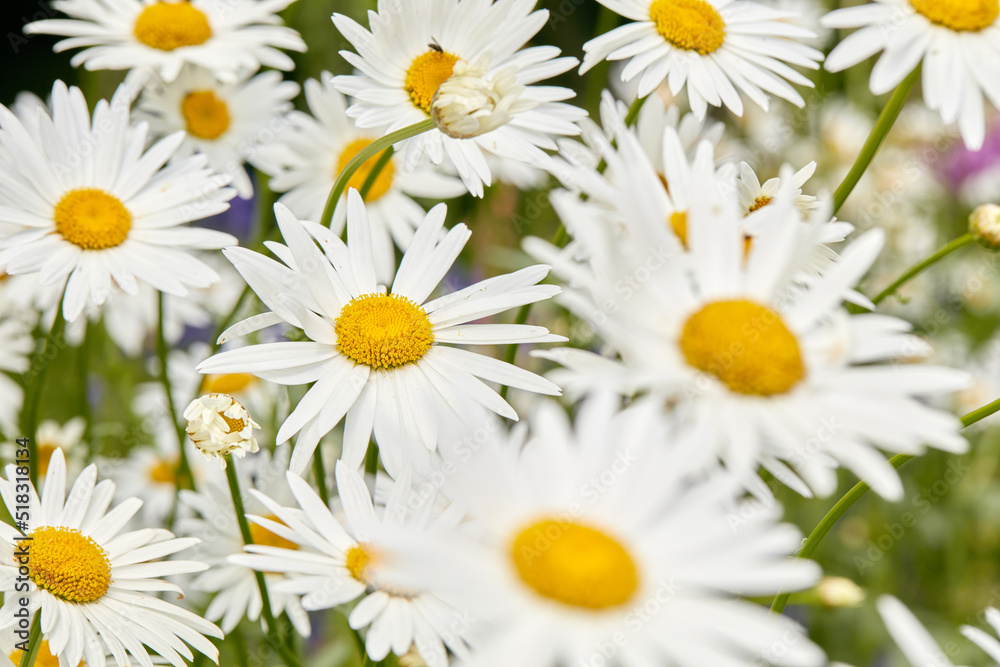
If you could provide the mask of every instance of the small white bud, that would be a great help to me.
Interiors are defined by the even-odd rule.
[[[490,132],[509,122],[513,115],[530,109],[537,105],[537,101],[520,98],[525,88],[516,81],[514,67],[509,67],[490,75],[488,71],[489,54],[485,54],[472,64],[459,60],[454,64],[452,76],[439,86],[431,102],[431,115],[439,130],[454,138],[466,139]]]
[[[993,204],[985,204],[976,208],[970,216],[969,225],[970,230],[979,244],[991,250],[1000,250],[1000,206]]]
[[[229,395],[214,393],[198,397],[188,405],[183,414],[188,421],[186,431],[200,453],[208,460],[217,460],[221,469],[226,467],[224,455],[229,454],[242,458],[248,451],[252,453],[260,450],[252,430],[261,426],[252,420],[243,405]]]
[[[843,577],[827,576],[822,579],[818,585],[816,590],[819,600],[825,607],[832,608],[857,606],[865,599],[865,591],[851,580]]]

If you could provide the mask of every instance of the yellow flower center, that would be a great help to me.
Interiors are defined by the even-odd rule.
[[[263,527],[255,523],[251,523],[249,527],[252,539],[254,544],[293,550],[298,550],[299,546],[297,543],[286,539]],[[284,525],[275,515],[268,515],[266,518]]]
[[[1000,0],[909,0],[914,9],[933,23],[943,26],[955,31],[979,31],[988,27],[994,23],[1000,14]]]
[[[346,551],[346,566],[352,577],[356,580],[362,583],[368,584],[368,567],[372,560],[372,554],[361,544],[357,544]]]
[[[136,38],[143,44],[162,51],[172,51],[178,48],[202,44],[212,38],[212,30],[205,14],[185,1],[173,3],[160,1],[145,8],[137,19],[133,31]]]
[[[181,104],[181,109],[185,122],[187,132],[191,135],[202,139],[211,140],[217,139],[228,130],[231,120],[226,102],[218,98],[213,91],[209,90],[191,92],[186,95]]]
[[[770,204],[773,198],[762,194],[762,196],[756,198],[754,202],[749,209],[745,215],[748,215]]]
[[[176,481],[176,472],[178,460],[169,461],[165,459],[158,459],[148,470],[149,478],[153,481],[160,484],[174,484]]]
[[[406,298],[398,295],[370,294],[359,297],[345,305],[335,323],[338,351],[357,363],[366,365],[374,369],[392,369],[421,359],[432,346],[434,339],[433,328],[423,308]]]
[[[29,577],[37,586],[66,601],[80,603],[88,603],[100,599],[107,591],[111,583],[111,567],[107,554],[92,538],[81,534],[78,530],[64,527],[41,527],[29,533],[33,540],[30,544]]]
[[[711,54],[722,46],[725,40],[725,21],[710,3],[704,0],[654,0],[649,9],[650,20],[654,22],[659,33],[667,42],[680,49],[695,51],[701,55]]]
[[[394,173],[394,162],[390,159],[384,166],[374,181],[365,198],[366,201],[375,201],[384,195],[392,185]],[[341,173],[350,161],[365,148],[372,143],[372,139],[359,138],[348,144],[339,157],[337,165],[337,174]],[[354,173],[348,183],[347,188],[354,188],[360,192],[368,177],[378,161],[380,156],[376,155],[364,162]]]
[[[676,211],[669,217],[669,223],[671,228],[680,241],[683,247],[687,248],[687,230],[688,216],[686,211]]]
[[[42,477],[47,473],[48,468],[51,458],[58,446],[54,444],[46,442],[39,442],[37,450],[37,471],[39,476]]]
[[[59,663],[58,658],[51,653],[48,640],[43,639],[40,644],[34,663],[34,667],[59,667]],[[23,655],[23,651],[14,649],[8,656],[10,660],[15,666],[19,665]],[[76,667],[86,667],[87,663],[81,660]]]
[[[53,216],[57,232],[66,240],[84,249],[97,250],[118,246],[125,241],[132,226],[132,215],[119,199],[99,189],[83,188],[70,191],[62,197],[55,207]]]
[[[209,374],[204,377],[201,388],[201,394],[207,394],[214,393],[233,394],[242,391],[256,382],[256,377],[250,374],[244,373],[231,373],[229,374]]]
[[[227,425],[229,434],[238,433],[244,429],[246,425],[246,421],[241,418],[237,419],[231,418],[221,413],[218,414],[220,415]]]
[[[805,372],[798,341],[774,310],[747,300],[711,302],[689,318],[683,328],[679,343],[682,353],[690,365],[717,378],[735,393],[765,396],[786,393],[805,377]]]
[[[433,97],[439,87],[452,75],[454,64],[458,61],[458,57],[448,52],[431,50],[414,59],[407,71],[405,82],[405,89],[414,105],[429,114]]]
[[[596,610],[622,605],[632,597],[639,585],[638,570],[630,554],[617,540],[597,529],[571,522],[544,520],[526,527],[514,540],[511,553],[514,564],[521,579],[542,596],[573,606]]]

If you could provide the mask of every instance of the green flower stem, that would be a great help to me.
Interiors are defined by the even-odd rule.
[[[384,150],[373,167],[363,183],[360,192],[362,199],[366,199],[377,178],[391,159],[394,153],[394,148],[391,146]]]
[[[43,344],[31,358],[22,411],[22,426],[24,435],[28,438],[29,464],[29,476],[33,485],[37,488],[37,448],[36,433],[38,425],[41,396],[46,374],[53,361],[55,347],[63,344],[61,341],[65,327],[61,298],[52,326]]]
[[[366,454],[365,467],[365,473],[367,474],[376,475],[378,470],[379,452],[378,445],[373,438],[369,444]]]
[[[314,452],[312,462],[315,480],[319,494],[325,506],[330,507],[330,501],[329,492],[326,481],[326,470],[322,453],[322,443],[318,443]]]
[[[807,558],[815,551],[819,544],[845,512],[861,497],[871,488],[861,480],[842,497],[836,503],[807,537],[796,556],[800,558]],[[965,428],[995,413],[1000,411],[1000,398],[961,417],[960,421]],[[788,601],[790,593],[782,592],[776,596],[771,606],[771,612],[782,613]],[[892,457],[888,462],[897,469],[915,457],[901,454]]]
[[[833,214],[837,213],[849,196],[872,161],[895,122],[911,90],[920,74],[919,66],[900,83],[883,109],[875,125],[865,143],[855,163],[843,181],[837,188],[834,194],[834,205]]]
[[[40,648],[42,638],[41,635],[41,609],[39,608],[36,612],[30,628],[27,643],[28,650],[22,653],[19,667],[33,667]]]
[[[179,488],[193,489],[193,477],[186,453],[186,446],[187,436],[184,425],[178,418],[169,376],[168,361],[168,347],[165,337],[164,293],[158,292],[158,299],[157,354],[160,367],[159,372],[160,380],[166,395],[169,418],[174,425],[177,435],[179,450],[179,460],[176,473]]]
[[[890,285],[873,298],[872,302],[877,305],[887,298],[895,294],[898,289],[910,280],[934,264],[956,251],[974,242],[976,237],[971,233],[967,233],[950,242],[925,259],[912,266]]]
[[[630,106],[625,119],[626,126],[630,127],[634,125],[642,108],[649,96],[648,95],[644,97],[638,97]]]
[[[367,146],[351,159],[337,178],[327,200],[320,223],[328,227],[330,226],[337,203],[343,195],[352,176],[365,162],[395,144],[428,131],[435,129],[435,122],[429,118],[396,131],[380,138]]]
[[[296,656],[289,651],[284,642],[273,614],[270,602],[265,579],[262,572],[254,571],[255,577],[262,601],[262,616],[267,627],[267,641],[278,653],[284,663],[289,667],[301,667],[301,663]],[[254,544],[247,519],[235,466],[235,461],[231,455],[225,455],[226,475],[240,532],[245,545],[250,545]]]

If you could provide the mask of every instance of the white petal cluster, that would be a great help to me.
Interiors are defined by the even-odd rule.
[[[186,430],[199,452],[208,460],[217,460],[221,469],[226,467],[225,456],[231,454],[242,459],[248,452],[253,453],[259,451],[259,445],[253,435],[253,429],[261,427],[250,416],[242,404],[228,394],[208,394],[193,400],[184,411],[183,415],[188,421]]]

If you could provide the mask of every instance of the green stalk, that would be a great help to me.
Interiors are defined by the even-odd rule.
[[[186,453],[186,446],[187,436],[184,424],[178,420],[168,369],[168,348],[165,337],[164,294],[159,291],[158,299],[157,354],[160,366],[160,380],[166,394],[169,417],[175,428],[179,447],[179,460],[176,475],[179,487],[193,490],[193,477]]]
[[[29,637],[27,641],[27,651],[23,652],[20,660],[19,667],[33,667],[40,648],[41,640],[41,624],[40,626],[41,608],[36,612],[29,631]]]
[[[630,127],[634,125],[642,108],[649,96],[636,98],[630,106],[625,119],[626,126]]]
[[[865,143],[855,163],[834,194],[834,215],[838,212],[851,193],[877,153],[901,111],[910,92],[920,74],[919,66],[900,83],[883,109],[875,125]]]
[[[378,446],[374,439],[371,439],[366,455],[365,464],[365,473],[367,474],[376,475],[378,470],[379,450]]]
[[[360,192],[362,199],[366,199],[377,178],[391,159],[394,153],[394,148],[391,146],[384,150],[363,183]]]
[[[870,489],[869,485],[862,481],[854,485],[829,511],[809,535],[796,555],[800,558],[807,558],[815,551],[819,544],[845,512]],[[961,417],[960,421],[965,428],[995,413],[1000,411],[1000,398]],[[784,609],[790,596],[790,592],[782,592],[776,596],[771,606],[771,611],[780,614]],[[915,457],[901,454],[892,457],[889,462],[896,470]]]
[[[974,242],[976,237],[971,233],[967,233],[950,242],[925,259],[912,266],[890,285],[873,298],[872,302],[877,305],[897,291],[903,285],[929,267],[956,251]]]
[[[24,434],[28,439],[29,462],[29,475],[31,483],[37,488],[37,450],[36,433],[38,425],[41,396],[46,374],[53,361],[49,356],[51,350],[57,345],[57,341],[62,338],[65,327],[65,322],[62,306],[62,298],[60,300],[52,326],[41,348],[37,350],[31,359],[29,369],[29,376],[26,388],[22,412],[22,426]]]
[[[322,443],[318,443],[313,455],[313,460],[312,460],[314,475],[319,494],[325,506],[330,507],[330,499],[326,481],[326,471],[322,454]]]
[[[354,173],[369,159],[395,144],[433,129],[435,125],[433,119],[429,118],[384,136],[372,142],[351,159],[337,178],[327,200],[320,223],[328,227],[330,226],[336,206],[345,191],[350,180]]]

